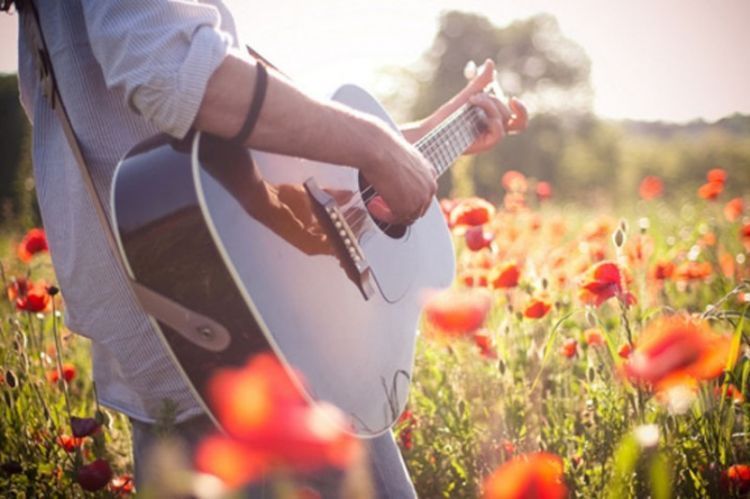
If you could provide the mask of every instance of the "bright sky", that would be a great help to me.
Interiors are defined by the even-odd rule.
[[[441,11],[455,9],[481,13],[500,26],[540,12],[549,12],[557,17],[563,33],[583,46],[591,58],[596,112],[605,117],[685,121],[700,117],[712,120],[734,112],[750,113],[750,28],[750,1],[744,0],[455,0],[319,0],[275,0],[268,2],[229,0],[246,41],[252,44],[309,90],[324,95],[341,82],[352,81],[373,89],[383,66],[411,66],[431,44]],[[15,71],[15,19],[2,15],[0,21],[0,72]]]

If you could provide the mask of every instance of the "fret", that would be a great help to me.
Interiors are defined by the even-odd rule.
[[[466,105],[455,112],[442,123],[419,141],[415,146],[433,165],[438,175],[444,173],[453,163],[481,133],[478,125],[481,111],[475,107]]]

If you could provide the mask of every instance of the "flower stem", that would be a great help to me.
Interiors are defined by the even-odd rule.
[[[52,329],[55,342],[56,358],[56,363],[59,382],[61,382],[63,387],[63,392],[68,418],[68,423],[71,429],[71,435],[73,434],[72,421],[72,411],[70,403],[70,399],[67,380],[64,377],[61,354],[62,346],[57,325],[57,321],[56,306],[54,298],[52,296]],[[76,448],[76,452],[80,454],[80,449]]]

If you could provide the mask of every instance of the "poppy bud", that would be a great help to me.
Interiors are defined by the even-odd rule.
[[[613,235],[613,239],[614,245],[618,248],[622,248],[625,242],[626,238],[625,239],[625,234],[621,227],[617,229]]]
[[[112,477],[112,472],[108,462],[102,459],[97,459],[96,461],[80,467],[77,471],[76,476],[76,481],[84,490],[93,492],[103,488],[108,484]]]
[[[589,366],[587,370],[587,378],[589,382],[593,382],[595,380],[596,372],[593,366]]]
[[[506,368],[505,362],[501,359],[498,362],[498,370],[502,376],[503,375],[505,374]]]
[[[16,388],[18,385],[18,379],[15,374],[11,370],[7,370],[5,373],[5,381],[8,386],[12,389]]]
[[[73,416],[70,422],[73,435],[79,438],[92,435],[100,430],[100,425],[95,418],[80,418]]]
[[[588,323],[589,323],[591,327],[595,327],[597,323],[596,320],[596,316],[594,315],[590,309],[589,308],[586,312],[585,316]]]

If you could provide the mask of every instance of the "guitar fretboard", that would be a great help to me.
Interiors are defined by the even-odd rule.
[[[438,176],[442,175],[453,163],[476,139],[482,133],[482,111],[475,106],[465,105],[456,111],[442,123],[414,145],[433,165]]]

